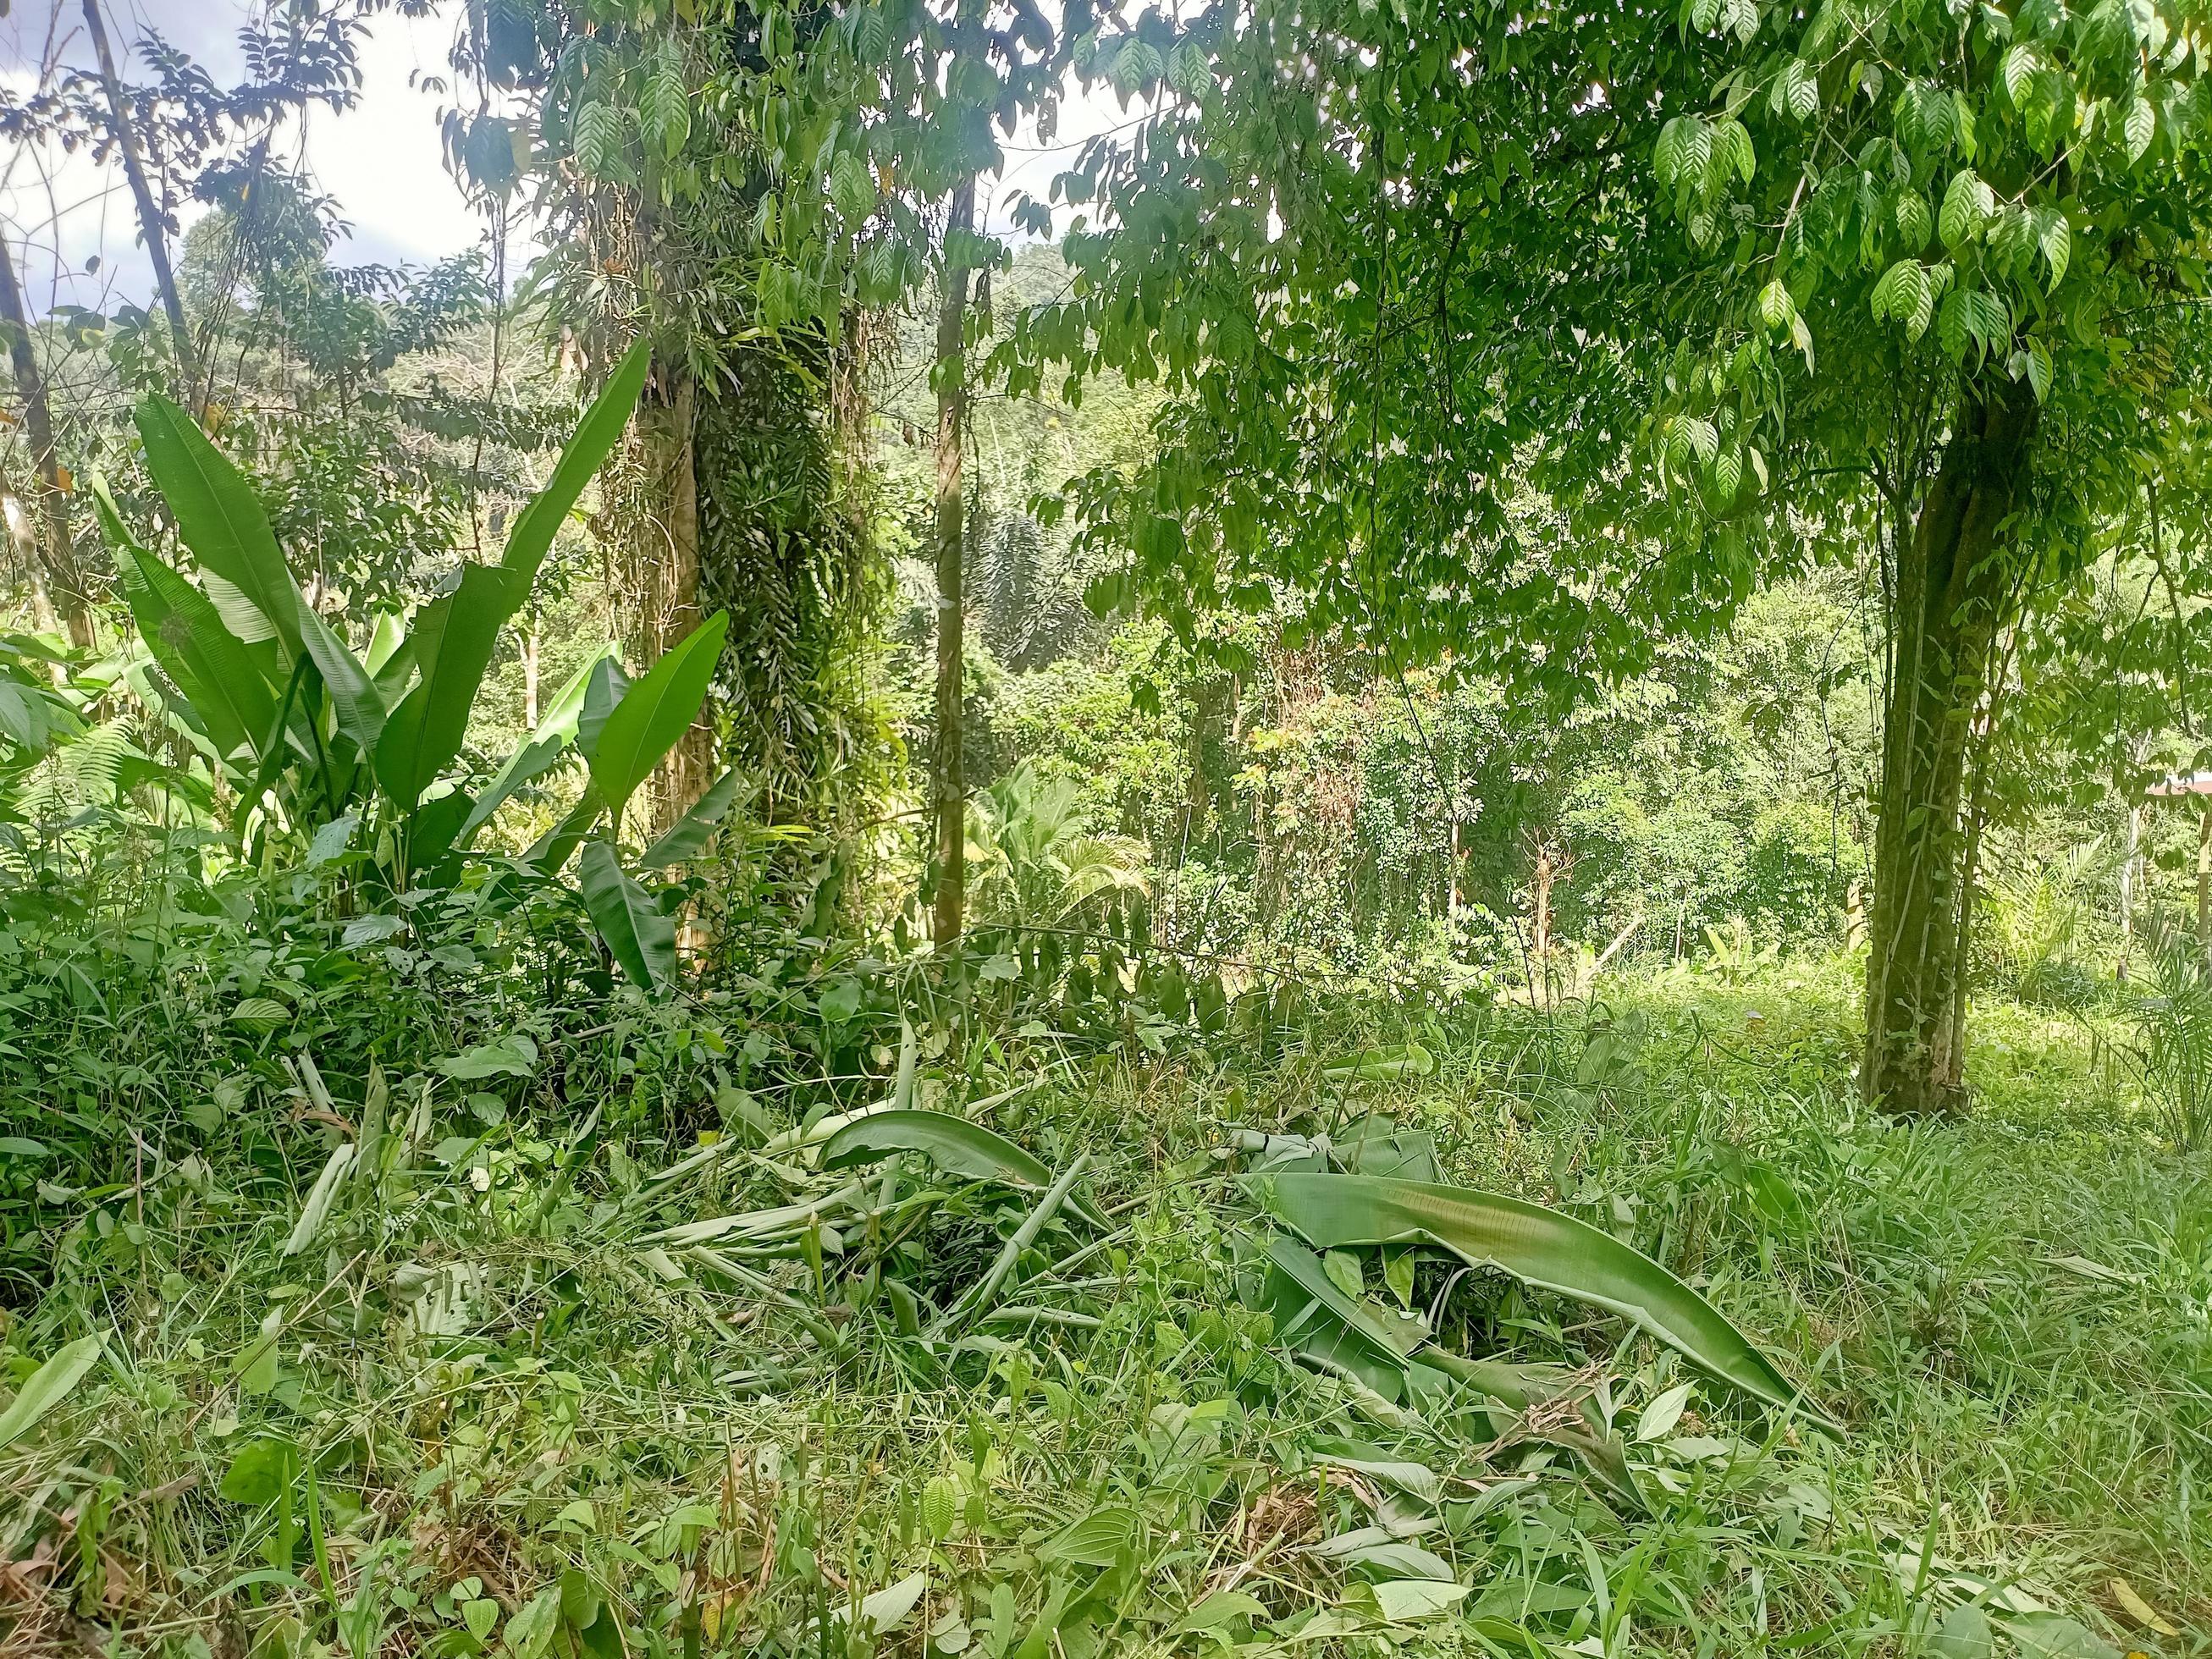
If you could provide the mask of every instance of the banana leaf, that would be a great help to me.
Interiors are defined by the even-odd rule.
[[[1318,1249],[1409,1243],[1434,1244],[1475,1267],[1496,1267],[1529,1285],[1616,1312],[1711,1372],[1771,1406],[1802,1412],[1826,1426],[1833,1423],[1717,1310],[1660,1264],[1597,1228],[1555,1211],[1500,1194],[1360,1175],[1280,1174],[1255,1178],[1249,1183],[1259,1202]]]
[[[650,671],[630,684],[605,720],[586,755],[592,775],[618,828],[628,800],[662,757],[688,732],[710,687],[728,627],[727,611],[719,611],[664,654]]]

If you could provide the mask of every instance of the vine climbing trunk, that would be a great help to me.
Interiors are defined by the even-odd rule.
[[[44,590],[74,645],[82,649],[93,644],[91,605],[70,533],[66,496],[46,386],[33,350],[26,304],[9,248],[0,236],[0,318],[8,326],[10,359],[16,390],[24,404],[24,429],[31,449],[37,477],[36,495],[40,529],[37,555],[44,572]]]
[[[699,514],[694,453],[696,390],[684,368],[656,360],[653,380],[635,411],[617,483],[614,521],[621,527],[627,569],[622,573],[620,599],[630,659],[642,672],[692,631],[701,621]],[[669,752],[641,795],[647,836],[657,835],[675,822],[705,788],[713,764],[714,732],[704,711]]]
[[[1975,712],[1988,693],[1997,640],[2014,587],[2006,528],[2029,467],[2039,410],[2027,383],[1963,398],[1941,466],[1897,559],[1890,683],[1885,710],[1861,1082],[1867,1098],[1894,1114],[1921,1115],[1954,1110],[1963,1097],[1960,986],[1966,951],[1971,884],[1966,782]]]
[[[99,0],[82,0],[82,10],[98,62],[100,76],[114,134],[161,301],[170,325],[183,399],[197,418],[204,416],[207,390],[201,384],[198,358],[189,328],[167,246],[167,221],[152,193],[141,141],[126,108]]]
[[[967,242],[974,223],[975,183],[971,175],[957,186],[949,206],[944,249],[944,274],[936,339],[937,409],[935,520],[937,641],[931,795],[938,868],[932,936],[941,947],[957,942],[964,926],[965,789],[963,759],[965,512],[963,469],[967,418],[964,337],[969,280]]]

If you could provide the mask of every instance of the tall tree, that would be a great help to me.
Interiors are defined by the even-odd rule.
[[[160,300],[168,321],[179,382],[196,414],[201,410],[208,393],[200,375],[199,360],[168,253],[169,215],[154,194],[142,137],[129,109],[104,21],[100,0],[82,0],[82,12],[97,59],[97,76],[110,123],[110,137],[119,156],[135,206],[143,244],[146,249]]]
[[[964,568],[967,503],[962,466],[967,440],[966,331],[970,276],[964,250],[954,240],[972,236],[975,187],[972,175],[957,184],[948,209],[934,368],[938,410],[935,465],[936,667],[930,781],[938,873],[932,935],[941,946],[957,943],[963,930],[965,898],[966,793],[963,763],[965,607]]]
[[[2204,387],[2192,345],[2207,191],[2200,7],[2038,0],[1964,13],[1915,0],[1635,3],[1583,14],[1441,0],[1403,9],[1250,1],[1176,29],[1154,15],[1097,46],[1092,65],[1152,109],[1133,131],[1097,140],[1054,188],[1109,226],[1067,239],[1087,292],[1025,319],[1017,383],[1054,363],[1168,382],[1157,465],[1089,480],[1082,501],[1095,531],[1127,550],[1129,582],[1174,614],[1212,600],[1270,605],[1285,585],[1302,597],[1300,625],[1348,630],[1387,660],[1443,657],[1575,694],[1645,661],[1667,631],[1715,626],[1759,583],[1819,556],[1881,556],[1891,641],[1864,1087],[1893,1110],[1939,1110],[1956,1100],[1956,993],[1967,913],[1966,817],[2000,635],[2087,558],[2093,538],[2160,465],[2148,433]]]
[[[93,645],[92,607],[71,537],[67,497],[45,382],[37,360],[27,310],[6,236],[0,234],[0,320],[8,330],[9,355],[16,390],[24,404],[24,428],[30,445],[37,485],[34,492],[41,530],[37,555],[45,569],[46,592],[74,644],[83,648]]]

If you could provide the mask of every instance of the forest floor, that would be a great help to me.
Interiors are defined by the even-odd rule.
[[[923,1321],[982,1276],[1031,1204],[968,1187],[934,1206],[908,1291],[856,1267],[874,1243],[799,1219],[793,1247],[751,1249],[757,1230],[689,1226],[805,1190],[805,1134],[767,1117],[765,1142],[655,1178],[692,1149],[387,1079],[396,1158],[282,1157],[236,1127],[255,1103],[172,1123],[133,1191],[90,1196],[46,1294],[10,1330],[16,1378],[70,1338],[102,1331],[106,1351],[33,1432],[0,1448],[0,1645],[9,1653],[937,1653],[1055,1659],[1118,1653],[1863,1654],[2184,1655],[2212,1651],[2212,1164],[2164,1151],[2093,1021],[2008,1003],[1977,1007],[1972,1115],[1923,1126],[1871,1121],[1854,1103],[1849,975],[1815,965],[1763,969],[1739,984],[1682,974],[1613,983],[1589,1010],[1375,1012],[1255,1068],[1249,1054],[1049,1069],[1010,1048],[994,1126],[1060,1170],[1086,1154],[1090,1217],[1059,1221],[946,1341],[921,1340]],[[1451,1332],[1477,1353],[1565,1363],[1627,1441],[1640,1513],[1519,1426],[1482,1441],[1280,1358],[1250,1300],[1243,1213],[1218,1148],[1236,1127],[1326,1129],[1373,1109],[1434,1133],[1450,1180],[1562,1205],[1658,1255],[1750,1332],[1841,1421],[1836,1436],[1758,1410],[1613,1320],[1477,1275]],[[1364,1083],[1328,1074],[1347,1051],[1412,1039],[1436,1059],[1428,1075]],[[338,1118],[368,1108],[366,1079],[328,1079]]]

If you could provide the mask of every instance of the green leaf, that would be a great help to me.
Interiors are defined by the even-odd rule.
[[[2039,251],[2043,254],[2048,270],[2047,291],[2053,289],[2063,281],[2070,263],[2070,227],[2066,214],[2060,209],[2047,206],[2033,209],[2028,218]]]
[[[1627,1319],[1705,1369],[1771,1405],[1800,1409],[1826,1423],[1825,1416],[1720,1311],[1662,1267],[1601,1229],[1538,1205],[1480,1191],[1351,1175],[1283,1174],[1254,1178],[1249,1183],[1263,1205],[1319,1249],[1424,1242],[1444,1249],[1474,1266],[1496,1267],[1532,1285],[1608,1310]]]
[[[2148,149],[2155,134],[2156,121],[2154,106],[2138,93],[2130,99],[2122,118],[2122,136],[2130,166],[2139,161]]]
[[[1770,93],[1770,106],[1778,116],[1785,114],[1801,122],[1810,118],[1818,110],[1820,102],[1817,74],[1802,58],[1787,60],[1777,75]]]
[[[983,1126],[945,1113],[913,1109],[876,1111],[845,1125],[823,1143],[819,1164],[823,1170],[836,1170],[877,1160],[893,1152],[917,1152],[939,1168],[969,1179],[992,1181],[1021,1189],[1042,1190],[1053,1182],[1052,1170],[1024,1149]]]
[[[386,714],[374,679],[320,617],[301,601],[297,621],[305,653],[318,671],[331,702],[337,730],[350,739],[363,757],[374,755]]]
[[[264,1507],[277,1501],[291,1486],[299,1467],[299,1448],[290,1440],[273,1436],[264,1436],[247,1443],[234,1458],[217,1490],[227,1501],[251,1507]]]
[[[120,538],[117,568],[128,603],[149,649],[207,726],[209,735],[226,759],[258,752],[276,726],[276,698],[246,647],[225,626],[212,604],[180,574],[150,553]]]
[[[1393,1623],[1409,1622],[1440,1617],[1454,1610],[1471,1592],[1470,1587],[1457,1583],[1422,1579],[1400,1579],[1376,1583],[1370,1587],[1375,1607],[1382,1618]]]
[[[424,791],[459,753],[470,714],[509,609],[507,575],[499,568],[471,563],[464,567],[458,587],[428,602],[419,615],[411,635],[421,677],[386,721],[374,753],[375,775],[390,798],[402,809],[413,810]]]
[[[586,752],[593,781],[619,827],[627,801],[661,759],[688,732],[710,687],[728,627],[727,612],[719,611],[660,658],[648,673],[631,684],[598,732],[596,743]]]
[[[677,971],[675,923],[621,867],[614,847],[606,841],[594,841],[585,846],[579,866],[579,880],[586,908],[611,953],[633,983],[649,992],[657,992],[673,981]]]
[[[704,847],[715,825],[726,815],[736,796],[741,777],[734,769],[715,781],[680,818],[647,848],[639,860],[638,867],[643,871],[657,871],[692,858]]]
[[[267,618],[291,655],[302,649],[301,613],[307,610],[259,501],[238,470],[218,451],[185,410],[160,395],[149,395],[137,404],[134,416],[144,446],[149,471],[184,539],[203,567],[235,586]]]
[[[610,651],[594,661],[586,672],[574,717],[577,745],[587,762],[597,754],[599,740],[607,720],[629,690],[632,681],[618,659]]]
[[[681,150],[691,131],[690,100],[679,52],[672,40],[663,40],[639,90],[637,103],[641,136],[647,147],[659,150],[664,157],[672,158]]]
[[[1645,1405],[1638,1418],[1635,1437],[1640,1443],[1662,1439],[1673,1431],[1682,1414],[1689,1397],[1692,1384],[1686,1382],[1669,1389]]]
[[[75,1390],[99,1356],[102,1346],[98,1335],[88,1335],[68,1344],[49,1357],[28,1378],[0,1417],[0,1449],[8,1447],[35,1427],[52,1410]]]
[[[840,152],[830,165],[829,183],[830,198],[840,215],[852,225],[858,226],[873,211],[877,198],[876,185],[864,156],[848,150]]]
[[[519,609],[526,601],[558,529],[623,434],[641,395],[652,363],[650,342],[641,338],[625,355],[588,409],[562,454],[548,483],[518,514],[510,531],[501,567],[508,575],[510,605]]]
[[[1994,191],[1970,168],[1962,168],[1951,177],[1938,217],[1938,231],[1946,246],[1954,249],[1972,238],[1995,210]]]

